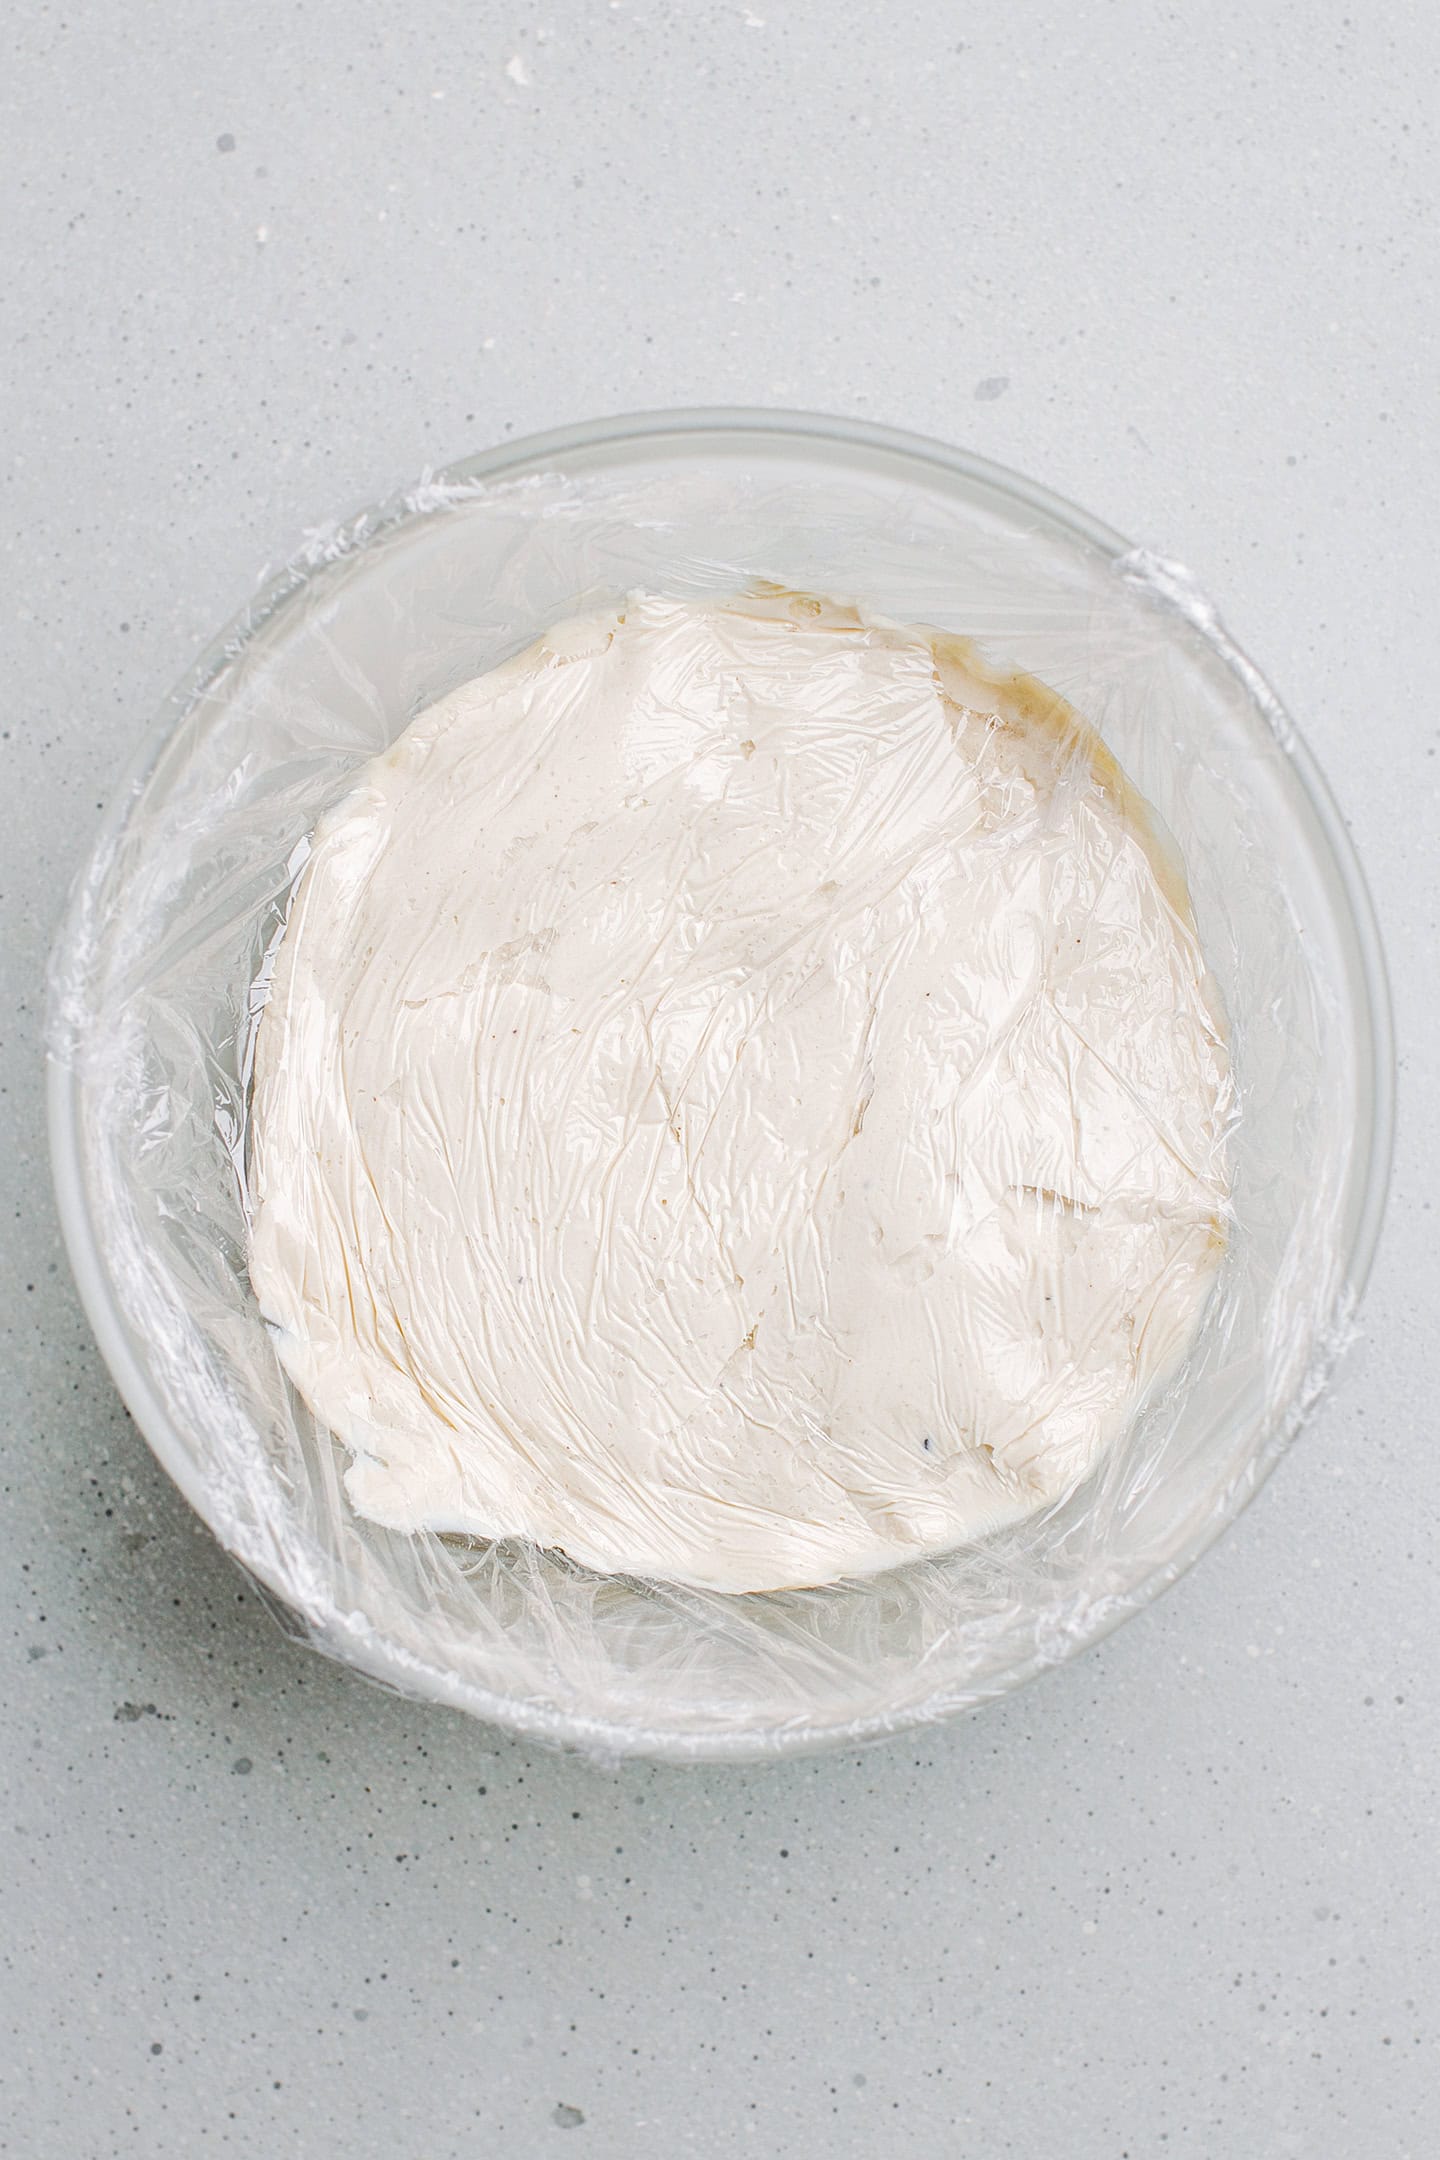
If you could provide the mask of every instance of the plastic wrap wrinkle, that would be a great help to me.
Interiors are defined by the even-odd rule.
[[[1288,824],[1287,732],[1209,615],[1160,592],[1153,571],[1060,541],[980,488],[961,501],[903,475],[768,461],[763,451],[589,474],[541,473],[502,485],[441,479],[325,537],[273,584],[173,701],[173,732],[139,767],[80,883],[50,988],[62,1175],[80,1190],[98,1279],[81,1282],[126,1395],[157,1451],[223,1541],[288,1606],[305,1638],[381,1680],[599,1755],[760,1756],[862,1740],[982,1702],[1109,1627],[1179,1571],[1241,1504],[1299,1421],[1348,1327],[1343,1210],[1356,1114],[1350,1012],[1305,853]],[[419,713],[523,649],[551,622],[620,605],[636,587],[711,603],[760,579],[863,598],[884,615],[968,634],[992,671],[1038,676],[1085,718],[1155,810],[1159,856],[1182,861],[1234,1068],[1225,1243],[1198,1331],[1173,1374],[1159,1376],[1079,1484],[958,1549],[837,1585],[743,1596],[604,1575],[527,1542],[399,1533],[361,1518],[345,1494],[346,1453],[285,1377],[248,1281],[239,1161],[250,1137],[251,991],[288,904],[294,851]]]
[[[704,605],[651,597],[552,627],[534,648],[425,711],[323,821],[299,885],[258,1044],[251,1277],[301,1395],[358,1456],[345,1482],[360,1511],[393,1528],[527,1536],[597,1567],[746,1592],[863,1574],[970,1538],[1072,1488],[1193,1333],[1222,1244],[1228,1067],[1183,889],[1099,744],[1037,686],[991,679],[958,640],[886,624],[809,596],[778,594]]]
[[[1172,609],[1193,625],[1243,682],[1257,708],[1262,711],[1279,745],[1288,752],[1295,748],[1295,729],[1287,712],[1262,673],[1228,634],[1215,604],[1184,564],[1143,549],[1133,549],[1117,561],[1116,570],[1126,583]]]

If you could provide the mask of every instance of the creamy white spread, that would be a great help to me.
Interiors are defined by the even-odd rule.
[[[397,1529],[523,1536],[597,1568],[737,1591],[826,1582],[955,1546],[1074,1488],[1192,1337],[1223,1241],[1230,1090],[1225,1046],[1182,880],[1124,775],[1060,699],[1031,679],[990,674],[964,641],[769,589],[706,604],[648,596],[571,623],[423,712],[322,821],[296,889],[256,1047],[250,1277],[294,1385],[352,1453],[346,1488],[360,1513]]]

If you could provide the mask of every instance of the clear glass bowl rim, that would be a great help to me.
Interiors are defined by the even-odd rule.
[[[1123,535],[1053,491],[989,459],[916,433],[842,416],[768,408],[718,407],[644,411],[614,416],[517,438],[425,474],[425,482],[442,486],[509,480],[581,457],[702,448],[862,452],[897,469],[918,466],[940,479],[971,484],[1042,517],[1058,535],[1113,563],[1136,552]],[[1370,892],[1342,814],[1323,774],[1266,678],[1232,642],[1195,627],[1255,703],[1252,684],[1263,683],[1274,703],[1271,716],[1284,718],[1290,798],[1332,912],[1351,1013],[1360,1025],[1356,1053],[1358,1124],[1346,1182],[1343,1282],[1337,1305],[1348,1319],[1365,1289],[1383,1222],[1394,1140],[1395,1072],[1392,1005],[1383,948]],[[51,1052],[46,1099],[52,1168],[62,1234],[81,1301],[111,1376],[150,1449],[204,1520],[205,1493],[128,1332],[102,1253],[85,1177],[80,1085],[73,1058]],[[321,558],[300,554],[272,577],[204,650],[167,698],[123,771],[79,872],[55,941],[52,975],[71,981],[83,941],[83,898],[94,868],[110,857],[132,810],[184,715],[245,646],[319,574]],[[852,1744],[928,1721],[924,1702],[893,1718],[872,1717],[788,1743],[780,1733],[671,1736],[637,1732],[526,1705],[498,1695],[483,1714],[514,1731],[656,1757],[682,1753],[687,1760],[766,1757]],[[1260,1491],[1284,1448],[1274,1445],[1223,1511],[1218,1509],[1186,1553],[1128,1591],[1124,1605],[1067,1644],[1067,1662],[1187,1571]],[[356,553],[422,509],[392,496],[343,522]],[[1035,1675],[1034,1661],[1007,1674],[1004,1693]],[[277,1580],[265,1585],[284,1602],[287,1586]],[[448,1699],[439,1671],[431,1699]],[[406,1691],[415,1693],[413,1663]]]

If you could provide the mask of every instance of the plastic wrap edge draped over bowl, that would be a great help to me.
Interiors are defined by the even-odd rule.
[[[1187,575],[993,467],[890,432],[791,415],[655,416],[507,448],[313,538],[170,699],[80,876],[52,966],[49,1029],[53,1153],[63,1221],[82,1294],[119,1385],[156,1453],[202,1516],[314,1646],[395,1687],[601,1757],[748,1758],[852,1744],[973,1707],[1094,1640],[1185,1569],[1261,1484],[1343,1349],[1378,1227],[1388,1154],[1390,1066],[1384,976],[1364,890],[1331,802],[1282,708]],[[1224,1004],[1238,1097],[1229,1246],[1195,1346],[1118,1444],[1071,1497],[973,1546],[859,1583],[741,1598],[594,1575],[553,1553],[389,1533],[357,1517],[340,1487],[345,1456],[286,1384],[246,1278],[243,1189],[255,991],[307,833],[353,772],[438,697],[523,647],[552,622],[643,589],[693,597],[739,591],[758,579],[860,601],[880,614],[963,633],[996,668],[1028,670],[1072,702],[1154,806],[1183,857],[1200,934]]]

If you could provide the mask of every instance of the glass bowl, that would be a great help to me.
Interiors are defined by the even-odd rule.
[[[190,1501],[310,1642],[384,1682],[561,1745],[671,1759],[756,1758],[857,1743],[976,1706],[1091,1643],[1191,1564],[1261,1484],[1343,1346],[1379,1232],[1391,1142],[1393,1062],[1384,968],[1370,901],[1334,801],[1282,706],[1189,579],[1046,491],[979,458],[873,425],[777,412],[708,411],[619,418],[506,445],[437,474],[386,504],[318,534],[202,656],[148,732],[78,881],[51,967],[49,1120],[61,1221],[80,1292],[108,1366],[151,1448]],[[522,1545],[400,1537],[360,1521],[342,1496],[343,1455],[286,1385],[245,1277],[243,1208],[249,1066],[262,970],[304,837],[355,766],[382,749],[424,704],[521,647],[553,619],[645,586],[690,594],[733,589],[755,576],[868,602],[883,613],[971,633],[992,661],[1039,674],[1093,722],[1159,812],[1185,858],[1198,922],[1228,1016],[1240,1101],[1231,1246],[1194,1350],[1078,1494],[977,1545],[861,1583],[738,1599],[607,1577]]]

